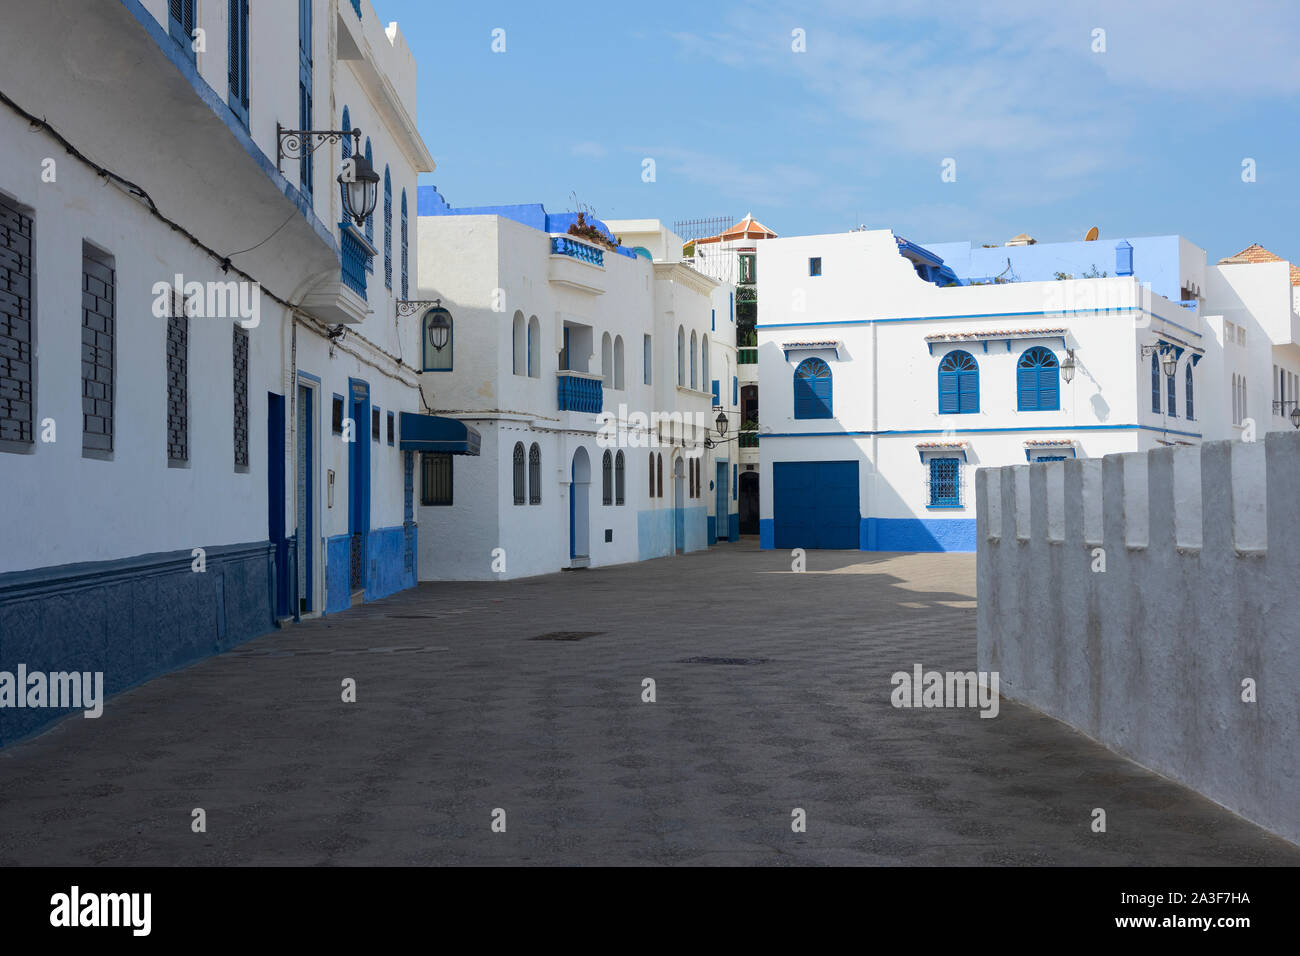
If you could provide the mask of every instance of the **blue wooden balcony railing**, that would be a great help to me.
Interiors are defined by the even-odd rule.
[[[370,258],[366,249],[351,231],[348,223],[344,222],[340,224],[340,241],[342,268],[342,279],[345,285],[353,290],[363,298],[367,297],[366,278],[366,265]]]
[[[562,411],[573,411],[600,414],[603,410],[603,384],[601,378],[590,378],[562,370],[557,375],[557,399],[558,409]]]
[[[590,264],[603,267],[603,250],[578,241],[568,236],[552,236],[551,253],[555,255],[562,255],[569,256]]]

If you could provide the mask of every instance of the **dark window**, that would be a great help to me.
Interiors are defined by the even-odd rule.
[[[529,455],[529,504],[540,504],[542,499],[540,472],[540,449],[538,443],[533,443],[530,448]]]
[[[613,493],[612,489],[613,479],[613,472],[612,455],[607,449],[602,456],[602,504],[607,506],[613,504]]]
[[[964,351],[954,351],[947,354],[940,363],[938,376],[939,398],[939,412],[943,414],[966,413],[977,413],[979,409],[979,375],[977,363],[969,353]]]
[[[0,196],[0,441],[13,441],[31,444],[34,440],[33,341],[32,289],[33,271],[32,246],[34,221]]]
[[[185,314],[185,304],[179,293],[173,293],[171,313],[167,320],[166,343],[167,385],[167,453],[169,462],[184,463],[188,460],[188,319]]]
[[[1186,416],[1189,421],[1194,419],[1194,401],[1192,364],[1190,363],[1186,366],[1185,377],[1185,388]]]
[[[234,429],[234,458],[236,469],[247,469],[249,462],[248,368],[249,362],[249,337],[246,330],[236,325],[233,329]]]
[[[616,455],[615,464],[615,504],[621,506],[625,504],[625,458],[623,450],[619,450]]]
[[[387,444],[393,447],[395,436],[395,417],[394,413],[390,411],[387,415]]]
[[[648,459],[648,474],[649,486],[648,495],[651,499],[655,497],[655,453],[650,452]]]
[[[1045,410],[1059,410],[1059,363],[1053,351],[1043,347],[1033,347],[1022,354],[1017,364],[1017,389],[1018,411]]]
[[[661,453],[656,456],[657,488],[657,497],[663,498],[663,459]]]
[[[115,272],[113,259],[83,242],[82,321],[83,450],[103,454],[112,453],[114,436],[115,298]]]
[[[934,507],[955,507],[960,505],[959,460],[954,458],[931,458],[929,463],[930,477],[930,505]]]
[[[1153,352],[1151,356],[1151,384],[1152,412],[1158,414],[1162,411],[1161,405],[1160,378],[1161,373],[1159,360],[1157,354]]]
[[[822,276],[822,261],[821,257],[809,258],[809,276]]]
[[[228,82],[229,89],[228,104],[247,128],[249,121],[249,0],[229,0],[228,7],[229,38],[228,55]]]
[[[299,50],[300,58],[299,99],[299,118],[300,128],[304,130],[312,129],[313,64],[312,47],[312,21],[311,0],[299,0]],[[310,196],[313,190],[314,176],[311,153],[304,153],[300,161],[300,188]]]
[[[740,254],[739,259],[740,268],[739,271],[739,284],[752,284],[756,282],[756,256],[753,254]]]
[[[807,358],[797,367],[794,377],[794,418],[799,419],[832,419],[832,373],[826,362],[818,358]]]
[[[193,34],[196,24],[196,16],[195,11],[197,0],[169,0],[169,34],[181,47],[193,62],[196,58],[196,53],[193,42]]]
[[[392,252],[392,236],[393,214],[392,187],[389,167],[386,165],[384,175],[384,244],[385,284],[387,289],[392,290],[393,259]]]
[[[1170,417],[1177,417],[1176,375],[1166,375],[1167,383],[1167,399],[1168,413]]]
[[[525,481],[525,452],[523,443],[516,443],[513,450],[513,500],[515,505],[524,505],[526,496]]]
[[[379,442],[381,435],[381,410],[377,407],[372,409],[371,413],[372,441]]]
[[[403,300],[408,299],[408,220],[406,190],[403,188],[401,195],[400,211],[401,217],[401,233],[400,237],[401,247],[400,251],[401,257],[401,278],[400,295]]]
[[[426,506],[450,506],[453,502],[453,482],[452,455],[445,453],[421,453],[421,505]]]
[[[335,394],[332,400],[332,432],[335,434],[341,434],[343,430],[344,408],[344,401],[342,396]]]

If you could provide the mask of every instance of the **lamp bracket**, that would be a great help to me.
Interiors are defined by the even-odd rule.
[[[277,170],[283,174],[282,164],[284,159],[300,159],[311,154],[322,145],[338,143],[350,135],[354,140],[354,150],[360,152],[360,128],[350,130],[303,130],[287,129],[277,122]]]
[[[408,300],[400,299],[396,301],[396,313],[398,317],[408,317],[416,314],[430,307],[441,307],[441,299],[425,300]]]

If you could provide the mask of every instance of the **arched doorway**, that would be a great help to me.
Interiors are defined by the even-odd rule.
[[[676,457],[673,464],[674,554],[684,553],[685,545],[685,500],[684,487],[685,473],[684,460],[680,457]]]
[[[743,535],[759,534],[759,473],[755,471],[746,471],[739,474],[738,494],[739,532]]]
[[[589,491],[591,471],[590,461],[586,449],[579,446],[573,457],[571,465],[570,504],[570,558],[589,558]]]

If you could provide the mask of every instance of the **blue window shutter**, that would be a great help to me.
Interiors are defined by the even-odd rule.
[[[1172,376],[1167,376],[1167,394],[1168,398],[1167,403],[1170,417],[1177,417],[1176,375]]]
[[[975,413],[979,411],[978,371],[963,371],[958,374],[958,390],[959,394],[958,411],[962,413]]]
[[[811,358],[803,360],[796,370],[794,380],[794,418],[799,419],[811,419],[832,418],[832,375],[829,367],[822,359]]]
[[[1159,413],[1162,411],[1161,384],[1161,371],[1158,353],[1152,355],[1152,395],[1153,411]]]
[[[720,385],[719,380],[712,380],[712,401],[715,406],[720,405]]]
[[[183,49],[191,61],[196,61],[196,54],[193,43],[193,32],[196,26],[196,0],[169,0],[169,34]]]
[[[716,309],[711,310],[711,330],[716,331]]]
[[[228,60],[228,104],[247,127],[249,120],[249,15],[248,0],[228,0],[229,31]]]
[[[1040,410],[1052,410],[1059,409],[1059,372],[1056,366],[1045,366],[1038,369],[1038,406]]]
[[[733,464],[732,487],[732,497],[734,501],[738,496],[738,465]]]
[[[729,294],[729,322],[734,323],[734,291]]]
[[[733,375],[732,405],[739,405],[738,396],[738,377]]]
[[[1037,369],[1031,368],[1018,368],[1017,376],[1018,410],[1038,410],[1037,393]]]
[[[374,235],[373,210],[370,215],[366,217],[364,225],[364,232],[367,242],[373,246]],[[364,147],[364,155],[366,160],[370,163],[373,169],[373,156],[370,138],[367,137]],[[366,271],[373,272],[373,257],[366,256]]]
[[[406,189],[403,189],[401,195],[400,213],[401,217],[401,277],[400,294],[402,299],[408,299],[408,219]],[[531,356],[531,338],[529,338],[529,347]],[[531,368],[531,358],[529,367]]]
[[[1192,366],[1190,363],[1186,366],[1185,379],[1185,386],[1186,416],[1189,421],[1194,419],[1193,379]]]
[[[389,168],[386,164],[384,176],[384,249],[385,283],[387,289],[392,290],[392,275],[393,271],[392,252],[392,231],[393,217],[392,188]]]
[[[958,373],[945,371],[939,373],[939,412],[943,414],[957,413],[959,409],[958,392]]]

